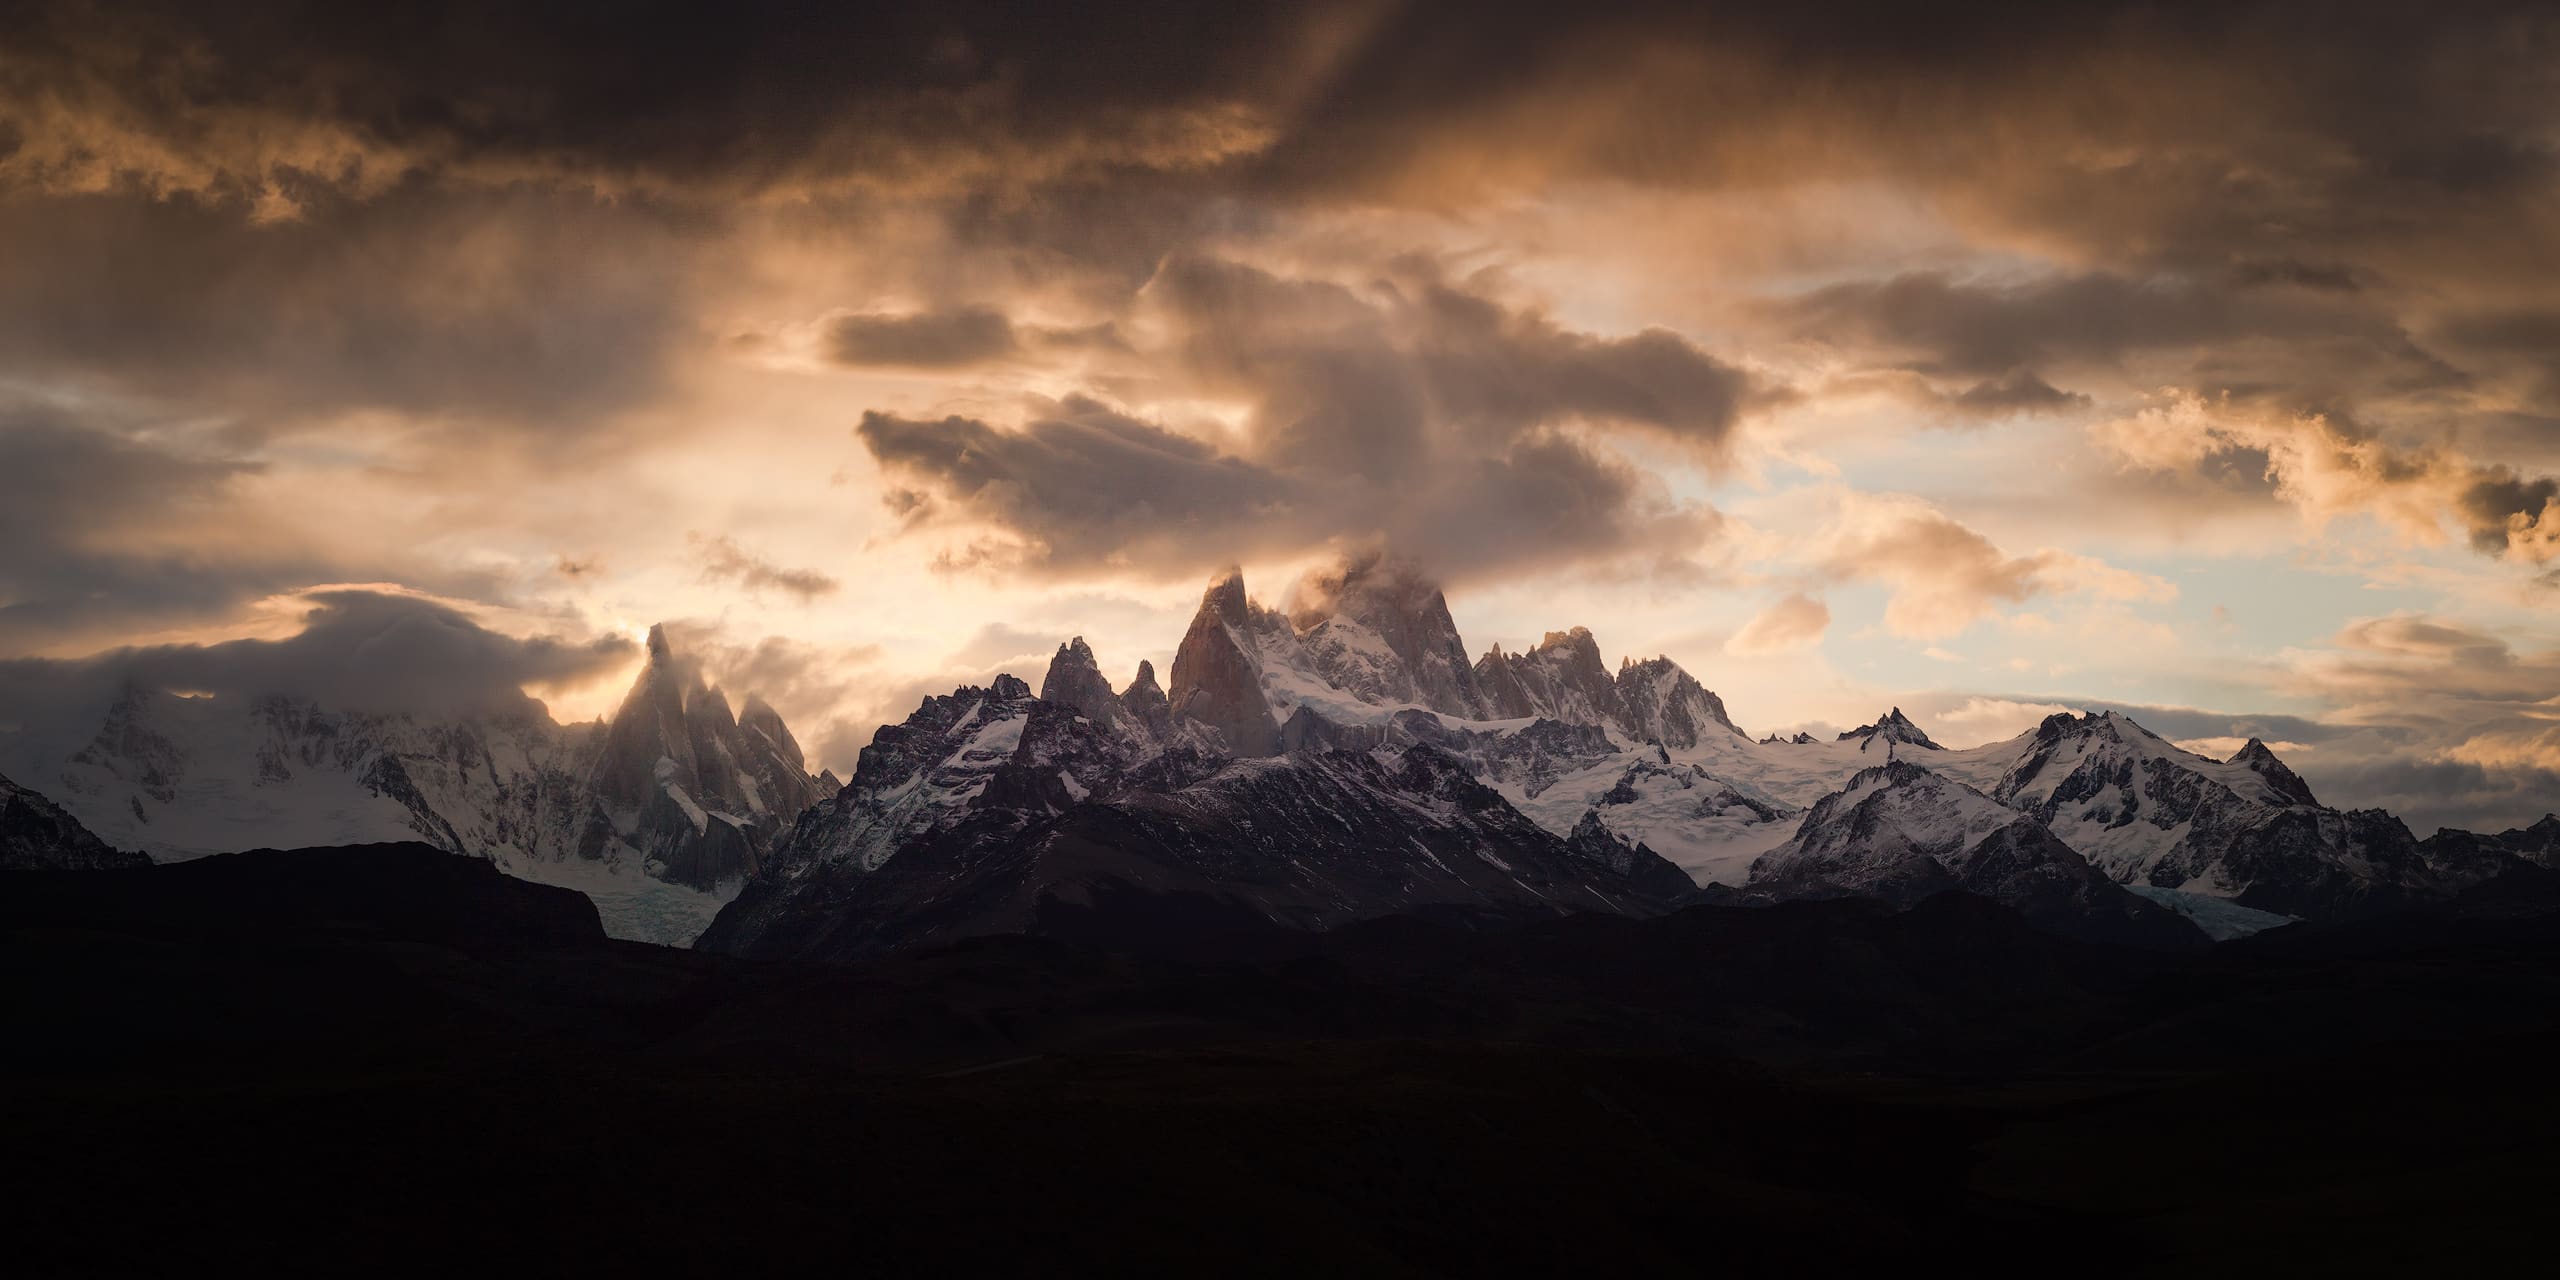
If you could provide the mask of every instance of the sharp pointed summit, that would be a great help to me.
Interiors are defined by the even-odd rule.
[[[1252,633],[1253,618],[1240,569],[1231,568],[1212,581],[1204,593],[1200,607],[1180,644],[1172,668],[1168,707],[1173,718],[1188,718],[1216,732],[1229,749],[1246,756],[1268,756],[1279,752],[1279,725],[1261,688],[1261,666]]]
[[[1145,726],[1151,735],[1160,740],[1167,736],[1171,727],[1170,701],[1158,682],[1152,662],[1142,659],[1132,679],[1121,695],[1122,703],[1134,717]]]
[[[1838,735],[1841,741],[1857,739],[1906,745],[1932,751],[1944,750],[1896,706],[1877,721]]]
[[[1113,691],[1095,655],[1081,635],[1058,647],[1038,693],[1042,700],[1067,706],[1122,737],[1161,739],[1163,732],[1158,723],[1165,717],[1148,713],[1160,709],[1164,695],[1154,689],[1152,669],[1142,663],[1141,673],[1151,700],[1134,681],[1128,693],[1138,695],[1134,703],[1128,695]]]
[[[593,802],[578,838],[578,852],[588,858],[636,857],[668,880],[705,888],[752,873],[769,839],[819,795],[795,741],[770,707],[751,699],[746,726],[733,716],[726,697],[676,652],[662,624],[648,632],[648,662],[611,720],[589,774]]]
[[[2244,766],[2264,779],[2271,788],[2288,803],[2304,806],[2318,806],[2318,801],[2307,784],[2258,737],[2253,736],[2227,763]]]

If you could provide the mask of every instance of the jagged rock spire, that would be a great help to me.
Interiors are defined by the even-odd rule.
[[[2317,806],[2318,801],[2306,783],[2259,738],[2253,736],[2226,763],[2244,766],[2264,779],[2272,789],[2288,803],[2303,806]]]
[[[1941,746],[1935,742],[1896,706],[1875,722],[1840,734],[1838,740],[1844,741],[1861,738],[1911,746],[1928,750],[1943,750]]]
[[[1159,685],[1151,662],[1142,659],[1134,676],[1121,695],[1123,706],[1160,741],[1170,732],[1171,714],[1168,697]]]
[[[1271,756],[1279,751],[1279,726],[1260,687],[1260,669],[1252,647],[1250,610],[1240,569],[1230,568],[1212,581],[1174,659],[1168,707],[1173,718],[1187,717],[1217,732],[1230,750],[1244,756]]]
[[[1067,705],[1090,717],[1107,720],[1119,704],[1117,695],[1101,672],[1095,654],[1081,635],[1059,646],[1045,675],[1039,695],[1042,699]]]
[[[648,631],[648,661],[609,723],[588,774],[593,806],[578,833],[578,852],[598,858],[622,847],[659,866],[668,880],[705,887],[755,871],[763,844],[820,795],[797,744],[777,713],[759,699],[749,698],[744,718],[734,716],[727,698],[675,649],[662,623]]]
[[[1604,662],[1595,636],[1585,627],[1547,632],[1539,644],[1522,654],[1509,655],[1496,646],[1478,663],[1475,674],[1489,713],[1500,719],[1534,715],[1572,723],[1613,725],[1631,737],[1681,750],[1696,746],[1710,733],[1742,737],[1720,699],[1665,655],[1647,659],[1624,658],[1614,675]]]

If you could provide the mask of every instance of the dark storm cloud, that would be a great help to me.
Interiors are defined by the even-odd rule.
[[[1208,444],[1133,418],[1090,400],[1070,400],[1014,431],[958,416],[922,421],[866,412],[856,432],[862,443],[891,475],[915,477],[960,511],[1018,532],[1032,541],[1031,561],[1089,567],[1220,555],[1202,548],[1266,536],[1261,530],[1288,530],[1304,537],[1310,497],[1298,483],[1265,467],[1222,454]],[[909,519],[930,518],[932,509],[909,502]]]
[[[904,183],[997,166],[1189,163],[1229,146],[1226,111],[1240,98],[1272,96],[1313,10],[1278,4],[1062,6],[979,2],[927,6],[671,0],[637,5],[596,0],[349,7],[278,0],[208,9],[162,0],[19,6],[0,34],[15,55],[0,82],[0,102],[58,129],[42,146],[23,145],[10,176],[57,184],[123,173],[166,187],[254,185],[279,170],[360,186],[415,172],[463,172],[496,181],[541,174],[607,186],[714,189],[727,195],[847,175]]]
[[[269,466],[240,455],[224,433],[172,422],[0,397],[0,653],[77,652],[103,647],[135,633],[163,633],[235,618],[251,602],[321,583],[402,580],[419,589],[447,595],[492,598],[504,592],[500,574],[486,566],[436,564],[402,552],[380,555],[382,529],[313,531],[265,486]]]
[[[1152,577],[1188,577],[1242,557],[1293,555],[1326,546],[1381,538],[1455,582],[1493,569],[1550,567],[1582,558],[1642,557],[1666,569],[1684,563],[1721,524],[1711,510],[1678,508],[1630,466],[1565,437],[1533,435],[1492,453],[1451,459],[1439,467],[1378,477],[1338,472],[1288,473],[1264,467],[1089,402],[1073,402],[1011,430],[958,416],[931,423],[867,413],[858,433],[882,466],[933,491],[892,490],[911,526],[925,527],[951,517],[992,526],[1006,536],[979,539],[945,558],[945,568],[1000,571],[1126,572]]]
[[[2376,754],[2323,759],[2307,755],[2295,767],[2324,799],[2337,797],[2350,807],[2379,807],[2394,813],[2423,838],[2444,827],[2491,832],[2528,825],[2560,807],[2560,770],[2529,765],[2492,765],[2459,759],[2408,755],[2385,743]]]
[[[2466,518],[2474,548],[2496,554],[2514,547],[2560,542],[2560,529],[2546,523],[2560,517],[2560,479],[2545,477],[2526,479],[2503,468],[2483,469],[2474,483],[2460,495],[2461,514]]]
[[[644,211],[573,194],[401,192],[368,202],[329,197],[297,219],[262,226],[200,201],[91,196],[49,201],[0,201],[0,298],[0,374],[113,387],[198,414],[231,412],[253,433],[302,416],[360,408],[500,419],[555,433],[590,427],[597,412],[640,402],[660,390],[669,349],[692,333],[689,255],[675,229]]]
[[[2407,362],[2429,375],[2441,375],[2441,366],[2409,340],[2388,317],[2341,305],[2325,297],[2280,297],[2177,278],[2138,279],[2107,273],[2041,277],[2017,282],[1985,283],[1930,272],[1824,287],[1778,306],[1799,337],[1896,360],[1917,371],[1936,375],[1999,379],[2027,392],[2028,368],[2062,362],[2113,366],[2142,353],[2171,349],[2197,350],[2241,340],[2344,340],[2352,346],[2345,354]]]
[[[0,100],[48,131],[10,163],[21,182],[136,174],[167,185],[259,184],[278,171],[359,186],[389,173],[462,171],[733,194],[842,179],[1001,185],[1219,167],[1233,190],[1448,204],[1489,191],[1586,177],[1692,187],[1876,174],[1957,184],[1983,213],[2198,269],[2300,261],[2359,280],[2369,265],[2320,242],[2460,235],[2482,206],[2548,189],[2552,18],[2530,3],[2414,7],[2377,0],[1925,7],[1861,0],[1728,7],[1608,0],[1571,6],[1405,2],[1054,5],[998,0],[920,6],[564,0],[352,8],[291,0],[207,7],[161,0],[20,6],[0,35],[13,52]],[[2437,229],[2405,220],[2421,208],[2457,214]]]
[[[2313,718],[2279,713],[2235,713],[2187,707],[2164,706],[2075,698],[2019,695],[2019,700],[2036,703],[2058,703],[2086,713],[2113,711],[2133,719],[2154,732],[2173,741],[2257,737],[2265,740],[2317,745],[2331,742],[2360,730],[2327,724]]]
[[[0,33],[14,55],[0,75],[0,114],[19,143],[0,163],[0,183],[26,190],[201,191],[237,219],[273,204],[325,218],[332,197],[403,205],[430,187],[624,193],[716,211],[744,194],[919,190],[962,243],[1103,283],[1136,280],[1188,244],[1267,223],[1274,206],[1401,204],[1436,210],[1582,178],[1689,188],[1884,181],[1921,195],[1975,232],[2101,268],[1996,290],[1913,276],[1851,283],[1807,301],[1804,317],[1951,375],[1950,396],[2061,360],[2104,360],[2163,345],[2236,343],[2209,381],[2303,405],[2456,381],[2401,335],[2410,282],[2547,295],[2560,241],[2551,221],[2554,20],[2530,6],[2268,3],[1918,8],[1852,0],[1782,6],[1346,4],[865,6],[553,3],[350,9],[282,0],[221,7],[111,1],[22,8]],[[366,382],[368,403],[411,404],[532,387],[584,404],[649,364],[651,308],[626,295],[549,318],[533,335],[483,314],[442,323],[418,344],[356,324],[338,357],[462,345],[494,373],[450,379],[429,355],[340,376],[306,367],[294,383]],[[1640,337],[1567,363],[1579,376],[1546,391],[1639,422],[1667,378],[1685,407],[1712,403],[1673,345]],[[912,319],[857,317],[840,328],[847,360],[947,367],[1000,355],[1008,340],[991,312]],[[595,298],[614,276],[531,280],[522,301]],[[673,259],[642,244],[617,251],[633,264]]]
[[[515,704],[524,685],[556,684],[590,677],[632,660],[638,649],[627,637],[608,636],[580,642],[549,635],[523,640],[488,630],[448,605],[401,596],[349,590],[315,593],[301,633],[281,641],[241,640],[202,646],[164,646],[123,651],[97,660],[131,678],[168,688],[250,696],[288,692],[346,708],[418,711]]]
[[[2353,269],[2343,264],[2331,263],[2310,263],[2289,259],[2235,263],[2228,276],[2230,283],[2243,288],[2266,286],[2292,286],[2307,289],[2345,293],[2357,291],[2361,286]]]
[[[1444,575],[1636,551],[1668,563],[1686,558],[1714,522],[1711,514],[1681,511],[1605,441],[1616,435],[1669,446],[1712,464],[1720,461],[1742,415],[1788,394],[1660,329],[1615,339],[1568,330],[1537,311],[1508,308],[1411,260],[1364,290],[1186,254],[1167,263],[1140,299],[1170,336],[1149,366],[1160,383],[1252,405],[1244,436],[1232,449],[1128,417],[1092,400],[1075,400],[1012,431],[962,417],[931,424],[873,412],[857,434],[887,469],[920,485],[890,495],[901,515],[932,517],[932,502],[1021,536],[1023,547],[977,546],[955,564],[1109,568],[1179,576],[1231,560],[1383,537]]]
[[[1178,343],[1188,368],[1198,376],[1256,396],[1265,453],[1284,458],[1347,456],[1387,464],[1414,456],[1436,424],[1475,439],[1504,442],[1557,419],[1582,419],[1637,431],[1718,459],[1744,410],[1782,399],[1788,393],[1708,354],[1678,335],[1657,329],[1617,338],[1572,332],[1537,311],[1519,311],[1445,280],[1431,264],[1413,260],[1365,294],[1334,283],[1291,279],[1236,262],[1185,254],[1168,262],[1145,292],[1179,329]]]
[[[1782,398],[1784,393],[1703,352],[1681,336],[1659,328],[1616,339],[1571,332],[1541,314],[1511,312],[1490,299],[1427,278],[1413,285],[1406,324],[1414,330],[1413,348],[1436,411],[1474,433],[1509,437],[1556,418],[1580,418],[1637,428],[1717,459],[1744,409]]]
[[[122,626],[165,624],[217,616],[241,603],[326,574],[321,562],[293,548],[261,544],[256,513],[242,507],[233,485],[258,469],[237,459],[172,452],[40,406],[0,406],[0,650],[23,650]]]
[[[2526,405],[2545,414],[2560,413],[2560,310],[2538,306],[2461,313],[2447,318],[2432,335],[2465,362],[2500,378],[2515,388]],[[2547,419],[2533,424],[2546,446],[2560,443],[2560,435]]]

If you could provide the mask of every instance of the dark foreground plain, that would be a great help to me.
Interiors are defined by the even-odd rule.
[[[153,870],[14,874],[0,881],[6,964],[8,1205],[13,1275],[102,1274],[244,1264],[269,1270],[641,1272],[1436,1274],[1568,1270],[1764,1274],[1956,1264],[1973,1273],[2148,1274],[2539,1270],[2560,1116],[2560,876],[2507,875],[2440,906],[2173,956],[2063,941],[1984,900],[1946,894],[1902,913],[1854,900],[1490,927],[1390,919],[1334,933],[1137,954],[1054,940],[1000,937],[849,969],[782,967],[605,940],[585,899],[415,846],[237,855]]]

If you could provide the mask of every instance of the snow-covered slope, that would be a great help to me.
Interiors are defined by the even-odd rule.
[[[1801,811],[1756,788],[1718,777],[1696,762],[1679,759],[1663,747],[1615,751],[1561,776],[1537,792],[1504,780],[1497,782],[1516,805],[1551,830],[1571,832],[1587,815],[1621,838],[1641,842],[1688,871],[1698,883],[1739,885],[1746,879],[1751,861],[1791,836]]]
[[[1041,703],[1024,682],[1005,674],[986,687],[964,687],[951,694],[928,698],[903,724],[882,727],[862,752],[852,780],[843,790],[805,811],[775,850],[768,879],[785,884],[833,869],[864,873],[877,868],[909,840],[959,820],[1021,748],[1029,718]],[[1070,795],[1091,784],[1064,766],[1057,784]]]
[[[818,792],[787,729],[771,709],[751,699],[741,719],[652,631],[648,665],[611,722],[562,726],[533,701],[433,714],[344,710],[290,697],[185,697],[136,685],[121,691],[95,734],[55,769],[54,790],[62,805],[105,840],[166,862],[249,848],[337,846],[419,839],[458,854],[487,858],[519,877],[587,891],[615,935],[676,944],[687,943],[752,869],[762,849]]]
[[[2179,748],[2118,713],[2056,715],[2021,740],[2019,753],[1991,789],[1996,799],[2034,815],[2117,880],[2219,898],[2286,915],[2324,915],[2380,909],[2437,896],[2446,888],[2404,825],[2378,810],[2340,812],[2320,805],[2297,776],[2256,739],[2227,761],[2214,761]]]
[[[532,859],[557,847],[581,808],[580,748],[594,729],[562,730],[532,707],[445,718],[333,711],[296,698],[264,697],[240,704],[229,698],[186,697],[132,685],[114,701],[98,733],[60,767],[60,798],[104,838],[168,861],[246,848],[339,845],[417,838],[506,860]]]
[[[1405,700],[1404,656],[1384,640],[1377,607],[1347,621],[1305,612],[1293,619],[1252,603],[1234,574],[1212,585],[1176,665],[1174,713],[1205,717],[1245,755],[1349,746],[1383,750],[1427,740],[1468,760],[1520,810],[1561,836],[1594,817],[1613,837],[1663,853],[1705,884],[1741,885],[1754,861],[1794,837],[1799,815],[1871,768],[1910,761],[2036,820],[2113,880],[2219,899],[2286,915],[2365,911],[2443,893],[2516,857],[2501,839],[2431,840],[2434,859],[2386,814],[2330,810],[2261,742],[2222,762],[2184,752],[2120,715],[2059,716],[2015,740],[1947,750],[1897,707],[1834,740],[1751,738],[1733,725],[1719,698],[1665,658],[1606,667],[1593,634],[1579,627],[1551,633],[1525,654],[1491,649],[1473,668],[1477,715]],[[1550,734],[1534,752],[1498,745],[1539,725],[1580,726],[1601,736],[1563,750]],[[1427,608],[1411,625],[1440,638],[1442,608]],[[1393,598],[1440,600],[1404,582]]]
[[[2133,895],[2101,873],[2034,818],[1909,760],[1898,760],[1857,773],[1843,790],[1820,800],[1807,812],[1795,836],[1752,864],[1750,890],[1776,898],[1859,896],[1909,904],[1950,889],[1976,893],[2016,909],[2043,928],[2095,940],[2167,946],[2201,943],[2205,936],[2178,914]]]
[[[2124,879],[2144,878],[2188,838],[2197,820],[2245,820],[2292,807],[2317,808],[2307,789],[2253,739],[2252,747],[2281,774],[2237,760],[2223,763],[2185,751],[2118,713],[2107,712],[2083,717],[2057,713],[2019,741],[2017,755],[1991,789],[2003,801],[2037,814],[2101,866]]]

